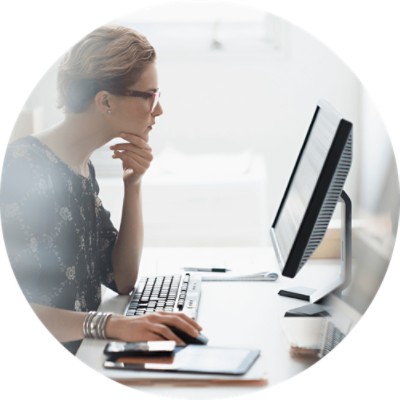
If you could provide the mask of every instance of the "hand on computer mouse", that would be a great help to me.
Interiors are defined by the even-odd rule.
[[[204,335],[200,333],[199,334],[198,336],[194,337],[189,335],[185,332],[176,327],[169,327],[170,330],[177,336],[186,344],[190,344],[205,345],[208,343],[208,338]]]
[[[112,315],[105,328],[107,337],[110,338],[129,342],[134,341],[174,340],[179,345],[184,345],[185,341],[171,330],[172,327],[177,329],[193,339],[199,335],[202,328],[198,323],[183,313],[161,312],[155,312],[155,313],[129,317],[116,315]]]

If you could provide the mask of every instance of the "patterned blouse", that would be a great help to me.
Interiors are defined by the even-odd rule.
[[[110,221],[110,214],[104,209],[98,196],[99,190],[93,165],[89,163],[90,177],[86,178],[74,172],[45,145],[35,137],[30,136],[18,140],[9,145],[4,162],[1,187],[1,205],[3,233],[9,258],[16,277],[28,301],[34,303],[70,310],[80,311],[97,310],[101,300],[101,283],[116,291],[112,272],[111,253],[118,233]]]

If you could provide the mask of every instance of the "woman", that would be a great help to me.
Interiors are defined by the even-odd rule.
[[[143,241],[143,231],[141,201],[141,178],[149,167],[153,157],[148,138],[157,118],[163,111],[160,105],[154,49],[143,36],[125,27],[101,27],[77,43],[65,57],[59,68],[58,81],[60,105],[65,110],[65,118],[61,123],[43,132],[14,141],[8,147],[3,169],[1,192],[2,224],[7,249],[11,264],[25,295],[40,319],[55,337],[74,353],[84,336],[130,341],[167,339],[183,343],[168,327],[174,326],[195,337],[202,327],[182,313],[162,313],[133,317],[94,313],[101,301],[101,282],[121,294],[128,294],[134,287],[137,277]],[[111,147],[113,157],[121,162],[124,187],[124,195],[121,223],[119,232],[112,226],[109,213],[104,209],[98,196],[99,191],[90,157],[93,151],[116,137],[122,140]]]

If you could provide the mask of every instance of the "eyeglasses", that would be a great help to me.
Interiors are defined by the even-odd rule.
[[[133,90],[129,90],[125,91],[122,95],[124,96],[133,97],[138,97],[146,99],[151,99],[151,108],[150,106],[151,113],[153,113],[159,102],[159,98],[160,98],[161,93],[158,89],[151,93],[142,91]]]

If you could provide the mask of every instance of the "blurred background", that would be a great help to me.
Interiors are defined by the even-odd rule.
[[[157,50],[159,79],[164,116],[159,118],[149,140],[156,158],[143,181],[145,246],[268,246],[270,227],[318,101],[324,99],[331,103],[344,117],[354,123],[354,159],[345,188],[353,203],[355,275],[361,278],[352,280],[357,290],[349,292],[350,300],[361,311],[365,310],[372,296],[359,296],[360,291],[371,294],[376,292],[383,278],[392,253],[397,230],[399,206],[399,190],[397,170],[392,147],[384,126],[362,84],[339,58],[322,44],[302,30],[276,16],[233,4],[220,3],[210,4],[178,2],[127,15],[110,22],[131,27],[145,35]],[[45,129],[61,120],[63,115],[56,107],[56,62],[43,77],[25,103],[10,140]],[[119,225],[123,189],[119,161],[112,159],[108,145],[94,153],[92,160],[95,165],[101,190],[100,195],[115,224]]]

